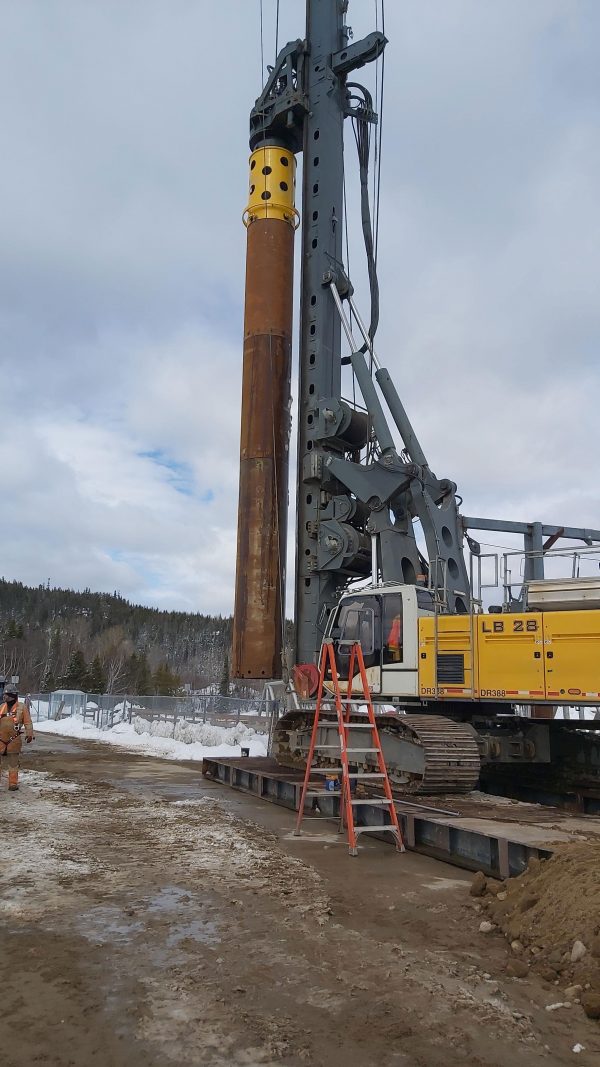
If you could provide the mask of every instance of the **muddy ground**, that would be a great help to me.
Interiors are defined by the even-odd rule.
[[[167,1064],[362,1067],[391,1065],[501,1067],[600,1062],[600,1024],[587,1019],[579,1004],[548,1013],[546,1006],[562,1000],[561,990],[532,976],[524,980],[506,977],[507,944],[500,934],[479,934],[480,906],[468,893],[471,874],[412,853],[401,855],[379,841],[367,839],[358,858],[350,858],[332,823],[310,823],[303,838],[292,837],[293,814],[203,780],[198,767],[134,756],[101,745],[44,737],[29,749],[21,792],[0,795],[2,842],[0,905],[0,1054],[3,1067],[158,1067]]]

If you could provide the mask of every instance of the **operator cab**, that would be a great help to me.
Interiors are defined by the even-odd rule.
[[[351,646],[360,641],[371,693],[388,697],[418,698],[418,616],[434,614],[433,596],[430,590],[410,585],[391,585],[369,588],[344,595],[335,611],[331,615],[326,635],[334,640],[336,664],[340,680],[347,683]],[[353,689],[361,691],[360,678],[355,674]]]

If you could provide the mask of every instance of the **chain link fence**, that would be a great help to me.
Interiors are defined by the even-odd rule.
[[[157,722],[172,723],[174,736],[177,723],[183,720],[192,724],[208,723],[212,725],[229,727],[242,723],[260,732],[269,733],[273,716],[279,715],[279,700],[265,699],[261,693],[253,697],[224,696],[217,693],[204,693],[181,696],[166,696],[126,694],[96,694],[59,692],[29,694],[26,698],[34,721],[57,720],[79,715],[89,724],[101,729],[109,729],[121,722],[131,722],[136,718],[146,719],[148,723]]]

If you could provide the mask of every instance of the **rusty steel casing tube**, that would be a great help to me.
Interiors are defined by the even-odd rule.
[[[298,216],[294,207],[295,157],[288,150],[272,146],[257,148],[250,158],[250,199],[244,218],[247,229],[246,272],[236,586],[232,650],[232,676],[241,679],[270,679],[281,678],[287,533],[294,236]]]

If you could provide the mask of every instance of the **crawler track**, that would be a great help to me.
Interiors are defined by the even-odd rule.
[[[442,716],[381,714],[377,716],[377,723],[391,786],[397,794],[467,793],[475,787],[480,774],[480,760],[475,731],[470,725],[455,722]],[[294,711],[283,716],[276,727],[273,744],[273,755],[281,765],[296,768],[305,766],[313,720],[312,711]],[[315,766],[339,766],[338,732],[335,718],[321,720],[315,755]],[[367,771],[374,766],[374,757],[368,753],[356,766]],[[350,722],[365,723],[365,716],[353,715]],[[349,748],[355,739],[349,731]],[[356,736],[357,743],[364,739]]]

